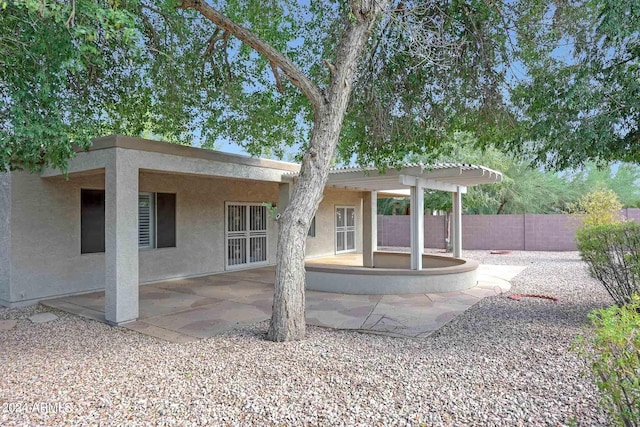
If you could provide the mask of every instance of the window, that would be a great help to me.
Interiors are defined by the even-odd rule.
[[[155,197],[154,193],[139,193],[139,203],[138,207],[139,219],[138,225],[139,229],[138,238],[139,244],[139,248],[147,249],[155,247],[155,229]]]
[[[176,220],[175,216],[176,206],[176,195],[168,193],[139,193],[139,248],[144,249],[174,247],[176,246]]]
[[[176,247],[176,194],[168,193],[156,193],[156,207],[157,221],[156,226],[157,230],[156,243],[156,247],[159,248]]]
[[[308,232],[308,237],[316,237],[316,217],[315,214],[313,218],[312,218]]]
[[[81,254],[105,252],[105,194],[104,190],[89,190],[83,189],[81,192]]]
[[[176,247],[176,194],[140,192],[138,201],[139,227],[138,237],[139,248],[144,249]],[[82,189],[81,194],[81,254],[105,252],[105,190],[86,190]]]

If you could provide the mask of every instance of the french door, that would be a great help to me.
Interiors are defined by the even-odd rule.
[[[355,251],[355,235],[356,231],[355,209],[354,207],[336,207],[336,253]]]
[[[231,269],[246,266],[263,264],[267,263],[267,226],[268,222],[266,206],[260,204],[232,202],[234,203],[226,203],[226,220],[225,231],[226,253],[226,267]]]

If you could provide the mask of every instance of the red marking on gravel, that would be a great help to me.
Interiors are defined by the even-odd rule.
[[[490,251],[490,254],[504,255],[512,253],[510,252],[512,251],[500,250],[492,250],[494,251]]]

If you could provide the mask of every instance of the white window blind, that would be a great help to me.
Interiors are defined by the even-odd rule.
[[[155,193],[139,193],[139,248],[155,248]]]

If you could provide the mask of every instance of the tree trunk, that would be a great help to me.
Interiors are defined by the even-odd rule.
[[[338,46],[335,65],[327,63],[331,76],[322,104],[314,109],[314,125],[307,153],[304,157],[300,172],[288,205],[280,219],[280,229],[278,242],[273,312],[267,338],[274,341],[300,340],[305,337],[305,268],[304,264],[306,237],[309,225],[321,201],[328,174],[340,134],[351,91],[351,85],[355,77],[359,59],[380,11],[386,6],[387,1],[366,1],[352,2],[352,12],[355,18],[346,21],[346,25]]]
[[[295,185],[287,207],[279,220],[279,229],[276,258],[275,290],[272,316],[267,339],[275,341],[286,341],[303,339],[305,335],[305,270],[304,261],[306,250],[306,238],[310,222],[321,200],[331,161],[339,138],[344,112],[340,115],[340,108],[333,109],[328,108],[315,124],[309,145],[321,154],[306,154],[301,172]]]
[[[359,59],[380,13],[387,5],[390,0],[350,0],[350,15],[344,17],[345,24],[336,51],[335,65],[325,61],[330,73],[329,86],[323,91],[315,84],[285,55],[247,29],[222,14],[203,0],[182,0],[180,8],[197,10],[206,18],[225,31],[233,35],[268,59],[277,79],[278,68],[308,98],[314,110],[314,124],[310,141],[287,207],[279,218],[274,303],[268,338],[274,341],[285,341],[302,339],[305,334],[305,273],[304,264],[306,237],[309,225],[322,197],[332,159],[337,145]]]
[[[502,200],[501,204],[500,204],[498,209],[496,213],[498,215],[500,215],[502,213],[507,202],[506,198],[505,200]]]

